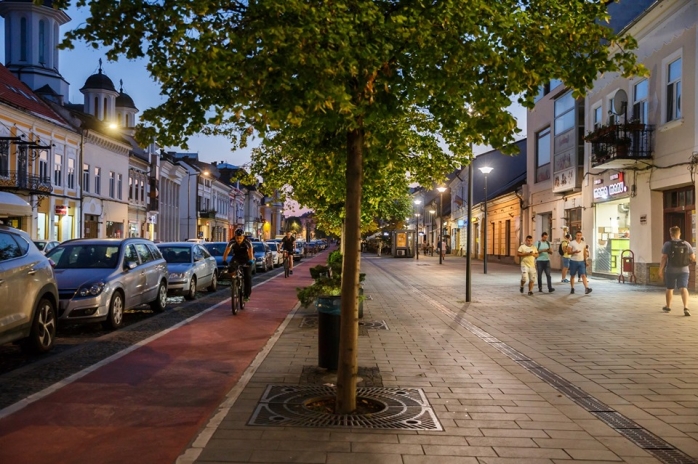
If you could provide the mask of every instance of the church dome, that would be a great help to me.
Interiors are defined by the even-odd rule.
[[[115,86],[114,85],[110,78],[103,74],[100,67],[99,73],[89,76],[85,83],[85,84],[81,90],[104,90],[116,92]]]
[[[126,93],[120,92],[116,98],[115,103],[116,108],[122,108],[137,109],[134,103],[132,98]]]

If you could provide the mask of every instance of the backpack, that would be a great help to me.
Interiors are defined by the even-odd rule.
[[[560,243],[558,251],[560,255],[564,255],[566,251],[567,250],[565,250],[569,243],[565,239],[564,243],[566,244],[563,248],[563,242]]]
[[[668,258],[669,264],[672,267],[684,267],[689,265],[690,261],[690,254],[689,249],[685,241],[672,241],[670,251]]]

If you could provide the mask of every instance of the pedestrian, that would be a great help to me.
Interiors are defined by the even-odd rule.
[[[585,294],[589,294],[593,291],[588,285],[586,270],[586,262],[588,250],[586,244],[583,239],[581,231],[577,231],[575,235],[575,240],[570,241],[567,248],[570,258],[569,268],[571,289],[570,294],[575,294],[574,285],[575,275],[582,280],[585,288]]]
[[[524,286],[528,280],[528,295],[532,297],[536,276],[535,259],[538,255],[538,251],[533,244],[533,237],[529,235],[525,238],[525,243],[520,246],[516,254],[520,257],[521,272],[520,293],[524,293]]]
[[[442,240],[440,240],[438,244],[438,251],[440,254],[441,259],[442,261],[445,260],[445,253],[446,251],[445,246],[445,242]]]
[[[559,250],[561,254],[562,259],[561,283],[569,283],[569,280],[567,279],[567,275],[570,263],[570,255],[568,252],[568,248],[571,238],[570,234],[566,233],[563,240],[561,242]]]
[[[538,284],[539,292],[542,292],[542,274],[545,273],[547,282],[548,292],[552,294],[555,290],[552,286],[550,268],[550,254],[554,252],[548,238],[548,233],[544,231],[541,235],[541,240],[536,243],[536,248],[538,252],[538,256],[535,261],[535,265],[537,273]]]
[[[671,240],[664,243],[661,252],[662,253],[659,271],[659,277],[664,278],[666,291],[665,293],[666,305],[662,308],[665,313],[671,311],[671,305],[674,290],[677,286],[680,290],[684,309],[684,316],[690,316],[690,312],[687,306],[689,293],[687,288],[689,277],[689,263],[696,261],[694,249],[688,242],[680,239],[681,231],[678,226],[674,226],[669,229]]]

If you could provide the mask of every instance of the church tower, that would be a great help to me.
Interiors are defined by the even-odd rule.
[[[71,20],[65,12],[53,8],[51,0],[44,0],[43,4],[37,5],[31,0],[2,0],[0,4],[0,14],[5,20],[5,66],[23,82],[33,90],[43,89],[45,93],[57,95],[68,99],[69,84],[59,73],[59,52],[57,46],[59,42],[59,27]]]
[[[101,121],[117,123],[115,110],[116,100],[119,95],[115,88],[113,83],[109,77],[102,73],[102,61],[100,58],[98,73],[89,76],[80,91],[84,96],[84,112],[94,116]]]
[[[131,97],[127,94],[123,92],[123,80],[120,80],[120,88],[118,97],[116,99],[116,118],[120,127],[132,132],[136,124],[136,113],[139,111],[136,107]]]

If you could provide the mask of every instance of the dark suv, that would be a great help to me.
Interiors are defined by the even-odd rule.
[[[24,351],[39,353],[48,352],[54,344],[56,329],[56,310],[58,302],[57,284],[49,261],[34,244],[26,232],[6,226],[0,225],[0,344],[11,342],[18,342]]]

